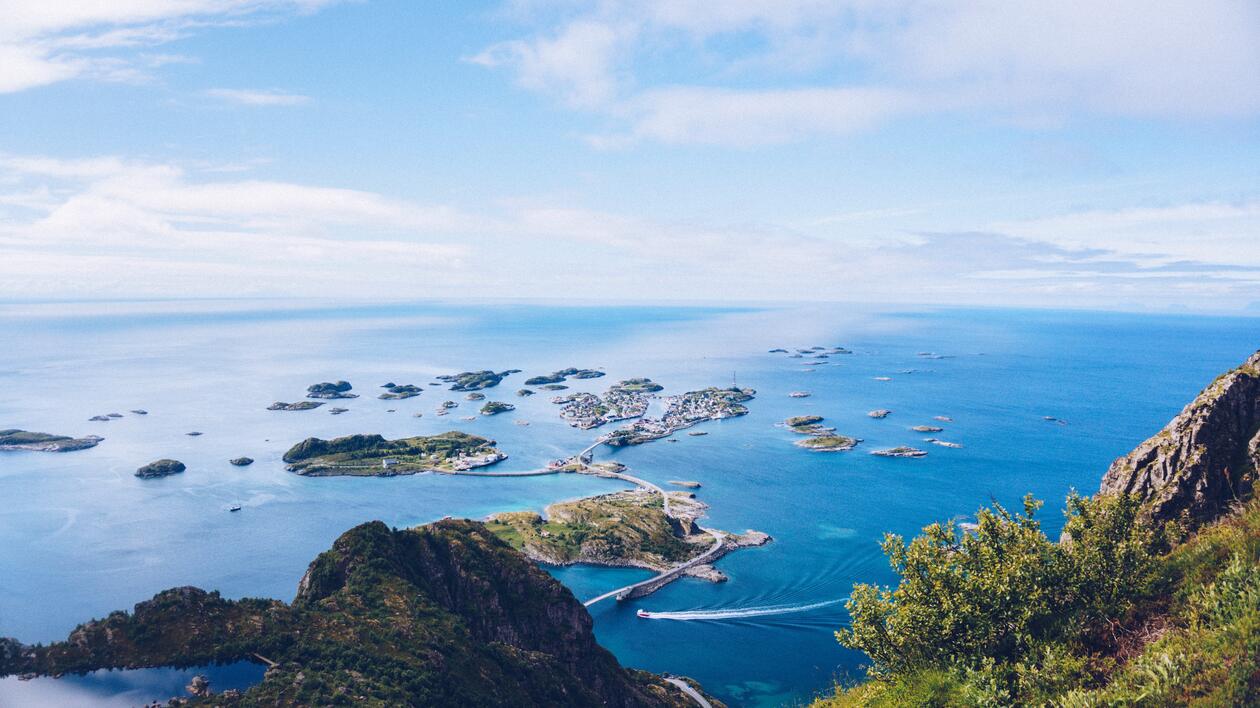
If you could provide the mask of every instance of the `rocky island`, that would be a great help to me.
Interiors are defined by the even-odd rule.
[[[379,435],[359,434],[329,440],[309,438],[293,447],[282,456],[288,470],[304,476],[391,476],[429,472],[453,472],[469,470],[494,464],[507,457],[495,448],[495,441],[461,432],[453,431],[437,435],[388,440]]]
[[[94,447],[105,438],[98,436],[86,436],[81,438],[20,430],[21,429],[6,429],[0,431],[0,451],[15,451],[19,450],[49,452],[66,452],[86,449]]]
[[[803,415],[791,417],[783,421],[782,425],[793,432],[804,435],[823,435],[834,431],[836,429],[821,424],[824,419],[822,416],[814,415]]]
[[[693,708],[693,701],[676,685],[657,675],[623,668],[611,654],[596,643],[589,614],[564,586],[476,522],[449,520],[410,530],[393,530],[378,520],[348,530],[310,564],[291,603],[267,599],[230,600],[194,587],[173,588],[137,604],[131,613],[120,611],[76,627],[67,641],[35,646],[0,638],[0,676],[17,674],[55,676],[107,668],[178,667],[249,660],[270,665],[262,682],[230,700],[221,695],[192,699],[195,705],[305,706],[353,704],[377,706],[607,706],[613,708]]]
[[[136,478],[149,479],[165,477],[170,475],[182,473],[187,469],[183,462],[171,459],[160,459],[143,466],[137,469],[135,473]]]
[[[515,405],[497,401],[489,401],[480,408],[480,414],[484,416],[491,416],[510,411],[515,410]]]
[[[335,382],[324,382],[315,384],[308,387],[307,397],[321,399],[344,399],[357,398],[358,394],[348,393],[353,388],[349,382],[343,380]]]
[[[529,378],[524,383],[528,386],[534,386],[546,384],[554,384],[564,382],[569,378],[584,379],[590,379],[602,377],[606,374],[601,371],[590,369],[580,369],[572,367],[556,371],[548,375],[542,375]]]
[[[670,516],[665,515],[661,493],[641,488],[549,505],[545,511],[545,517],[534,512],[513,512],[494,514],[487,522],[487,528],[510,545],[537,561],[553,565],[587,564],[622,567],[640,567],[662,572],[711,551],[715,537],[695,523],[709,507],[687,492],[669,492]],[[727,579],[707,563],[734,549],[748,545],[759,545],[769,540],[765,535],[752,532],[743,536],[716,531],[724,536],[723,547],[703,564],[690,567],[686,573],[717,582]]]
[[[324,405],[323,401],[300,401],[293,403],[278,401],[267,407],[268,410],[277,411],[297,411],[310,410]]]
[[[589,393],[581,392],[553,398],[552,403],[561,404],[560,416],[571,425],[581,429],[591,429],[612,422],[640,417],[647,411],[649,400],[646,394],[614,386],[602,397]]]
[[[450,391],[476,391],[496,386],[506,377],[515,373],[519,373],[520,369],[510,369],[502,372],[496,372],[489,370],[484,370],[472,372],[464,372],[452,375],[446,375],[435,377],[440,381],[451,383]]]
[[[241,467],[250,465],[254,462],[253,458],[244,456],[240,457],[234,458],[228,461],[231,465]]]
[[[897,447],[872,451],[871,454],[877,456],[897,458],[918,458],[927,456],[927,452],[908,446],[897,446]]]
[[[852,450],[862,440],[848,436],[831,434],[825,434],[808,437],[797,441],[795,445],[814,451],[829,452],[838,452]]]
[[[424,389],[417,386],[409,384],[401,385],[391,383],[383,386],[386,390],[377,397],[382,400],[397,400],[404,399],[420,395]]]

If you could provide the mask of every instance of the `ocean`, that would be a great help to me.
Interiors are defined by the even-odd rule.
[[[997,503],[1016,508],[1027,492],[1047,502],[1040,515],[1049,534],[1058,535],[1064,496],[1072,489],[1093,492],[1109,462],[1158,430],[1207,383],[1260,347],[1260,319],[1202,316],[822,305],[743,307],[576,307],[428,302],[373,305],[245,300],[234,301],[0,304],[0,427],[106,439],[94,449],[68,453],[0,452],[0,634],[31,643],[62,639],[81,621],[127,608],[165,588],[192,584],[228,595],[291,598],[308,563],[346,529],[373,518],[401,528],[452,516],[479,519],[497,511],[542,509],[551,502],[626,488],[621,482],[567,474],[513,479],[434,476],[304,478],[285,471],[280,455],[303,438],[375,432],[391,438],[457,429],[493,438],[510,457],[498,468],[526,470],[577,451],[605,429],[582,432],[563,423],[547,393],[518,399],[525,378],[567,367],[602,368],[605,378],[569,381],[570,390],[600,392],[623,377],[647,376],[666,386],[665,394],[734,382],[758,390],[749,415],[700,425],[709,434],[596,453],[651,481],[698,480],[698,497],[711,506],[706,525],[731,531],[761,530],[775,538],[769,545],[734,552],[717,563],[730,581],[718,584],[687,578],[643,599],[592,607],[598,639],[627,666],[694,677],[710,692],[736,706],[792,705],[861,675],[863,656],[839,647],[832,634],[847,619],[841,602],[854,583],[894,581],[877,543],[887,532],[910,535],[933,520],[968,520],[979,506]],[[517,405],[513,413],[463,422],[479,405],[428,383],[434,376],[468,370],[524,369],[484,394]],[[812,414],[863,443],[850,452],[819,454],[792,445],[800,437],[775,424],[799,414]],[[577,567],[547,569],[582,600],[648,575],[647,570]],[[273,401],[300,401],[310,383],[347,379],[362,397],[301,413],[265,410]],[[136,467],[165,456],[186,462],[186,473],[154,481],[134,478]],[[422,385],[426,393],[401,402],[376,399],[385,381]],[[853,354],[795,359],[769,349],[846,346]],[[868,452],[905,443],[929,451],[922,459],[883,459]],[[945,428],[934,436],[963,445],[955,450],[930,444],[909,427],[927,424]],[[81,682],[84,700],[110,698],[115,681]],[[672,619],[646,620],[634,615],[639,608],[674,614]],[[0,682],[0,705],[17,695],[11,679]],[[433,411],[446,398],[462,405],[443,418]],[[257,461],[241,469],[227,463],[242,454]],[[894,412],[880,421],[866,414],[880,407]],[[106,423],[87,420],[110,412],[123,415]]]

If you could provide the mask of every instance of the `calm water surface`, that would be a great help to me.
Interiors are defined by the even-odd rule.
[[[836,680],[860,674],[861,655],[843,650],[831,636],[846,619],[841,605],[827,605],[808,612],[708,621],[643,621],[633,611],[732,610],[823,602],[847,596],[852,583],[892,580],[877,543],[884,531],[911,534],[933,520],[972,515],[984,503],[1016,504],[1027,491],[1047,500],[1043,519],[1054,534],[1070,488],[1093,491],[1108,463],[1162,425],[1216,375],[1260,347],[1260,319],[1022,311],[922,311],[820,308],[560,308],[431,304],[350,307],[239,302],[159,305],[0,305],[0,426],[74,435],[102,434],[99,447],[75,453],[0,453],[0,634],[30,642],[62,639],[78,623],[184,584],[218,589],[228,596],[290,597],[307,564],[351,525],[378,518],[398,527],[430,522],[448,514],[473,518],[508,509],[539,509],[556,500],[611,491],[625,486],[573,475],[508,479],[414,476],[397,478],[302,478],[283,471],[282,452],[304,437],[378,432],[390,438],[460,429],[494,438],[510,456],[503,469],[528,469],[583,447],[596,434],[561,422],[548,394],[516,398],[525,377],[570,366],[604,368],[604,379],[571,382],[572,390],[602,391],[612,380],[647,375],[668,387],[665,394],[732,382],[759,390],[748,417],[703,425],[708,435],[600,453],[659,483],[680,478],[700,481],[699,497],[712,506],[707,524],[732,531],[768,531],[776,541],[733,554],[718,563],[731,579],[724,585],[685,579],[647,598],[593,607],[599,640],[629,666],[692,676],[732,705],[775,705],[806,700]],[[436,375],[480,368],[526,370],[485,393],[518,411],[467,423],[458,418],[476,411],[461,395],[433,387],[405,402],[376,400],[384,381],[424,385]],[[790,444],[797,438],[774,424],[791,414],[822,414],[839,431],[865,440],[851,453],[811,453]],[[581,599],[646,576],[645,571],[579,567],[552,570]],[[363,397],[305,412],[267,412],[268,404],[302,399],[306,385],[348,378]],[[816,367],[766,350],[842,344],[855,352]],[[160,480],[139,480],[131,473],[160,456],[184,460],[188,472]],[[923,444],[923,436],[907,429],[939,415],[954,419],[936,436],[965,445],[961,450]],[[927,459],[883,459],[866,454],[872,449],[909,443],[930,450]],[[450,417],[432,415],[445,398],[461,401]],[[257,460],[246,469],[226,460],[245,454]],[[868,419],[868,409],[892,408],[887,419]],[[115,412],[125,416],[102,424],[87,418]],[[788,391],[812,390],[810,399],[787,397]],[[351,411],[333,417],[327,407],[342,405]]]

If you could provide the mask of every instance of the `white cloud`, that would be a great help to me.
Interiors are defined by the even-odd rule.
[[[277,90],[261,90],[216,88],[205,91],[208,96],[230,103],[249,106],[290,106],[303,104],[309,102],[309,96],[284,92]]]
[[[474,59],[485,66],[512,70],[521,86],[560,97],[567,106],[598,112],[618,127],[592,141],[605,146],[636,137],[667,141],[737,144],[775,142],[868,127],[910,109],[918,113],[965,112],[1026,126],[1055,125],[1083,113],[1162,119],[1254,118],[1260,108],[1260,4],[1238,0],[1206,0],[1194,3],[1135,0],[1026,3],[985,0],[965,3],[912,0],[735,0],[719,3],[696,0],[608,0],[591,6],[554,3],[548,24],[534,34],[496,44]],[[651,85],[665,75],[669,87]],[[787,78],[796,88],[781,89]]]
[[[797,224],[664,221],[547,202],[490,203],[473,212],[448,204],[428,205],[359,190],[251,178],[246,174],[106,157],[79,159],[0,155],[0,297],[300,295],[352,294],[363,297],[489,296],[595,299],[864,300],[890,302],[971,304],[1226,307],[1254,301],[1260,289],[1260,203],[1188,203],[1163,207],[1070,213],[1041,219],[983,225],[983,231],[913,234],[899,227],[901,210],[878,210],[842,214]]]
[[[147,78],[149,70],[169,61],[170,55],[133,54],[131,50],[169,43],[205,27],[255,21],[278,15],[311,12],[339,0],[90,0],[86,1],[0,0],[0,93],[10,93],[80,77],[117,81],[135,81]]]

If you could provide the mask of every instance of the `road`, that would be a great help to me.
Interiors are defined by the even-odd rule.
[[[676,686],[681,690],[690,698],[703,708],[712,708],[711,703],[685,681],[681,679],[673,678],[669,678],[665,679]]]
[[[646,586],[658,583],[662,585],[672,580],[689,568],[706,562],[714,556],[721,549],[725,539],[724,533],[710,529],[704,530],[715,538],[714,544],[704,553],[689,560],[679,564],[651,578],[606,593],[584,602],[584,606],[589,607],[603,600],[613,597],[627,597],[637,589]]]

